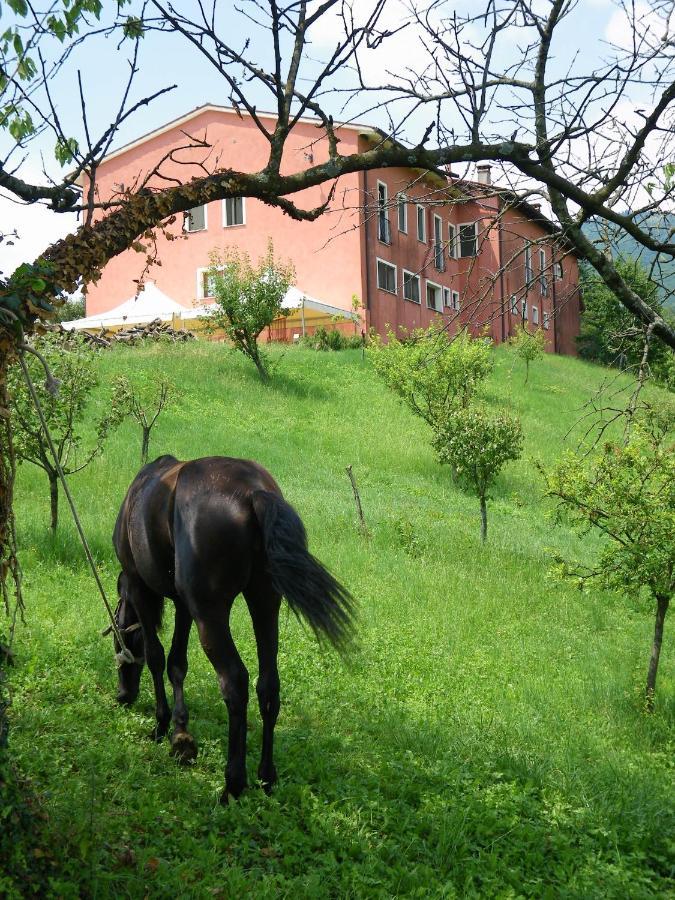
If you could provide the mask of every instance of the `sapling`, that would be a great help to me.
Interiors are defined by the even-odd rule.
[[[522,429],[519,421],[505,413],[494,413],[481,404],[451,410],[444,420],[438,423],[432,443],[438,455],[440,462],[449,464],[458,480],[466,484],[479,498],[481,522],[481,541],[485,541],[487,537],[487,503],[490,488],[505,464],[520,457],[522,449]]]
[[[176,401],[178,393],[175,383],[163,372],[151,374],[137,373],[131,379],[126,376],[118,376],[114,382],[124,409],[141,428],[141,464],[145,465],[148,460],[151,433],[163,411]]]

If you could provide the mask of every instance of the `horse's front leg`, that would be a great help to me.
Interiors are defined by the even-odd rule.
[[[199,618],[195,619],[203,648],[216,672],[222,694],[228,709],[229,724],[228,751],[225,788],[220,798],[222,803],[227,803],[229,795],[237,798],[246,786],[246,735],[249,676],[233,641],[229,626],[229,612],[232,604],[232,600],[221,610],[211,613],[208,618]]]
[[[169,679],[172,685],[174,698],[173,721],[174,729],[171,739],[171,753],[181,762],[186,763],[195,759],[197,755],[197,745],[187,729],[189,714],[185,704],[183,686],[188,669],[188,661],[187,654],[189,635],[192,623],[192,618],[186,607],[181,601],[177,600],[175,604],[175,621],[173,638],[167,666]]]
[[[145,660],[152,676],[156,705],[156,725],[149,737],[159,742],[166,736],[171,718],[171,711],[168,704],[164,683],[165,661],[165,653],[157,634],[163,601],[163,597],[152,593],[142,582],[129,579],[128,596],[135,609],[140,622],[144,641]]]

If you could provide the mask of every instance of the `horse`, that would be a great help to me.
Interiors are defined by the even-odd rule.
[[[257,696],[263,725],[262,750],[257,777],[268,794],[278,778],[273,760],[273,734],[280,707],[280,684],[277,664],[279,611],[283,596],[296,616],[305,620],[318,638],[344,652],[353,638],[356,606],[351,595],[308,550],[305,527],[270,473],[254,461],[216,456],[182,462],[167,454],[144,466],[130,485],[116,521],[112,542],[120,565],[116,623],[134,662],[124,659],[116,635],[114,639],[119,661],[117,701],[129,705],[137,698],[144,662],[152,675],[156,704],[153,738],[160,742],[167,734],[172,720],[171,753],[186,763],[197,756],[197,746],[188,731],[188,714],[182,689],[188,668],[187,647],[193,621],[202,646],[214,669],[228,711],[229,729],[227,765],[221,803],[238,797],[246,786],[246,719],[249,677],[230,632],[229,617],[236,596],[243,593],[252,621],[258,656]],[[173,692],[173,714],[169,707],[164,686],[165,654],[158,633],[166,597],[175,605],[175,623],[167,669]]]

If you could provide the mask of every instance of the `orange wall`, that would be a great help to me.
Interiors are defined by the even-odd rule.
[[[155,281],[159,289],[188,308],[197,300],[197,268],[208,266],[210,250],[235,245],[256,258],[265,252],[269,236],[273,237],[276,257],[293,261],[296,269],[296,283],[305,293],[329,304],[350,310],[352,294],[361,292],[361,272],[358,227],[358,174],[343,176],[338,183],[335,206],[349,206],[354,211],[329,212],[314,222],[296,222],[280,211],[253,198],[246,198],[246,225],[223,228],[222,202],[218,201],[207,204],[207,231],[194,232],[171,243],[160,235],[157,242],[162,266],[153,266],[147,277]],[[209,172],[219,167],[252,172],[265,167],[267,142],[250,118],[221,111],[205,111],[181,127],[192,136],[207,139],[212,149],[180,150],[175,161],[167,160],[161,165],[163,174],[185,181],[204,174],[198,163],[204,160]],[[188,142],[178,126],[144,142],[103,163],[96,177],[99,198],[109,198],[119,184],[129,188],[145,177],[169,151]],[[130,249],[108,263],[98,284],[88,287],[87,315],[109,310],[134,294],[146,257]],[[284,170],[296,172],[309,164],[308,156],[313,153],[314,163],[328,159],[326,140],[317,141],[317,129],[312,123],[300,123],[289,138],[284,155]],[[312,208],[326,201],[330,185],[323,185],[304,191],[293,198],[302,208]],[[357,131],[342,129],[340,149],[346,153],[356,149],[358,136]],[[182,215],[170,230],[182,236]]]

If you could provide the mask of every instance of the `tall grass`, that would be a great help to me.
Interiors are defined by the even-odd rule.
[[[549,547],[589,557],[596,545],[547,520],[534,461],[552,462],[603,372],[579,361],[552,356],[533,367],[528,386],[508,350],[501,350],[489,388],[491,398],[522,415],[527,452],[500,477],[491,502],[489,541],[480,545],[478,505],[434,459],[425,426],[389,395],[357,353],[321,354],[295,348],[287,352],[271,385],[263,386],[247,363],[215,344],[196,345],[116,351],[99,357],[104,386],[115,373],[162,368],[182,386],[182,400],[153,431],[151,457],[168,451],[181,458],[218,454],[254,458],[270,469],[307,524],[311,549],[360,600],[360,648],[348,665],[321,651],[293,617],[282,612],[280,664],[283,700],[275,748],[280,781],[271,799],[255,787],[226,809],[217,804],[225,763],[227,716],[209,663],[193,639],[185,693],[200,754],[195,766],[181,770],[163,746],[146,740],[153,723],[153,697],[147,673],[134,709],[116,707],[112,647],[98,635],[105,615],[78,548],[73,524],[64,518],[54,539],[48,535],[48,493],[39,473],[23,466],[18,483],[18,517],[28,605],[14,680],[11,743],[22,768],[45,797],[53,896],[305,897],[490,896],[649,897],[671,891],[673,666],[667,635],[655,715],[643,712],[642,691],[651,627],[650,609],[600,591],[583,594],[548,578]],[[139,464],[140,436],[128,422],[114,435],[104,456],[70,482],[110,593],[118,573],[109,539],[120,502]],[[251,624],[240,602],[234,608],[234,635],[253,677],[257,668]],[[360,537],[346,467],[354,465],[371,539]],[[255,772],[262,733],[255,702],[249,708],[249,775]],[[170,615],[163,636],[170,642]]]

